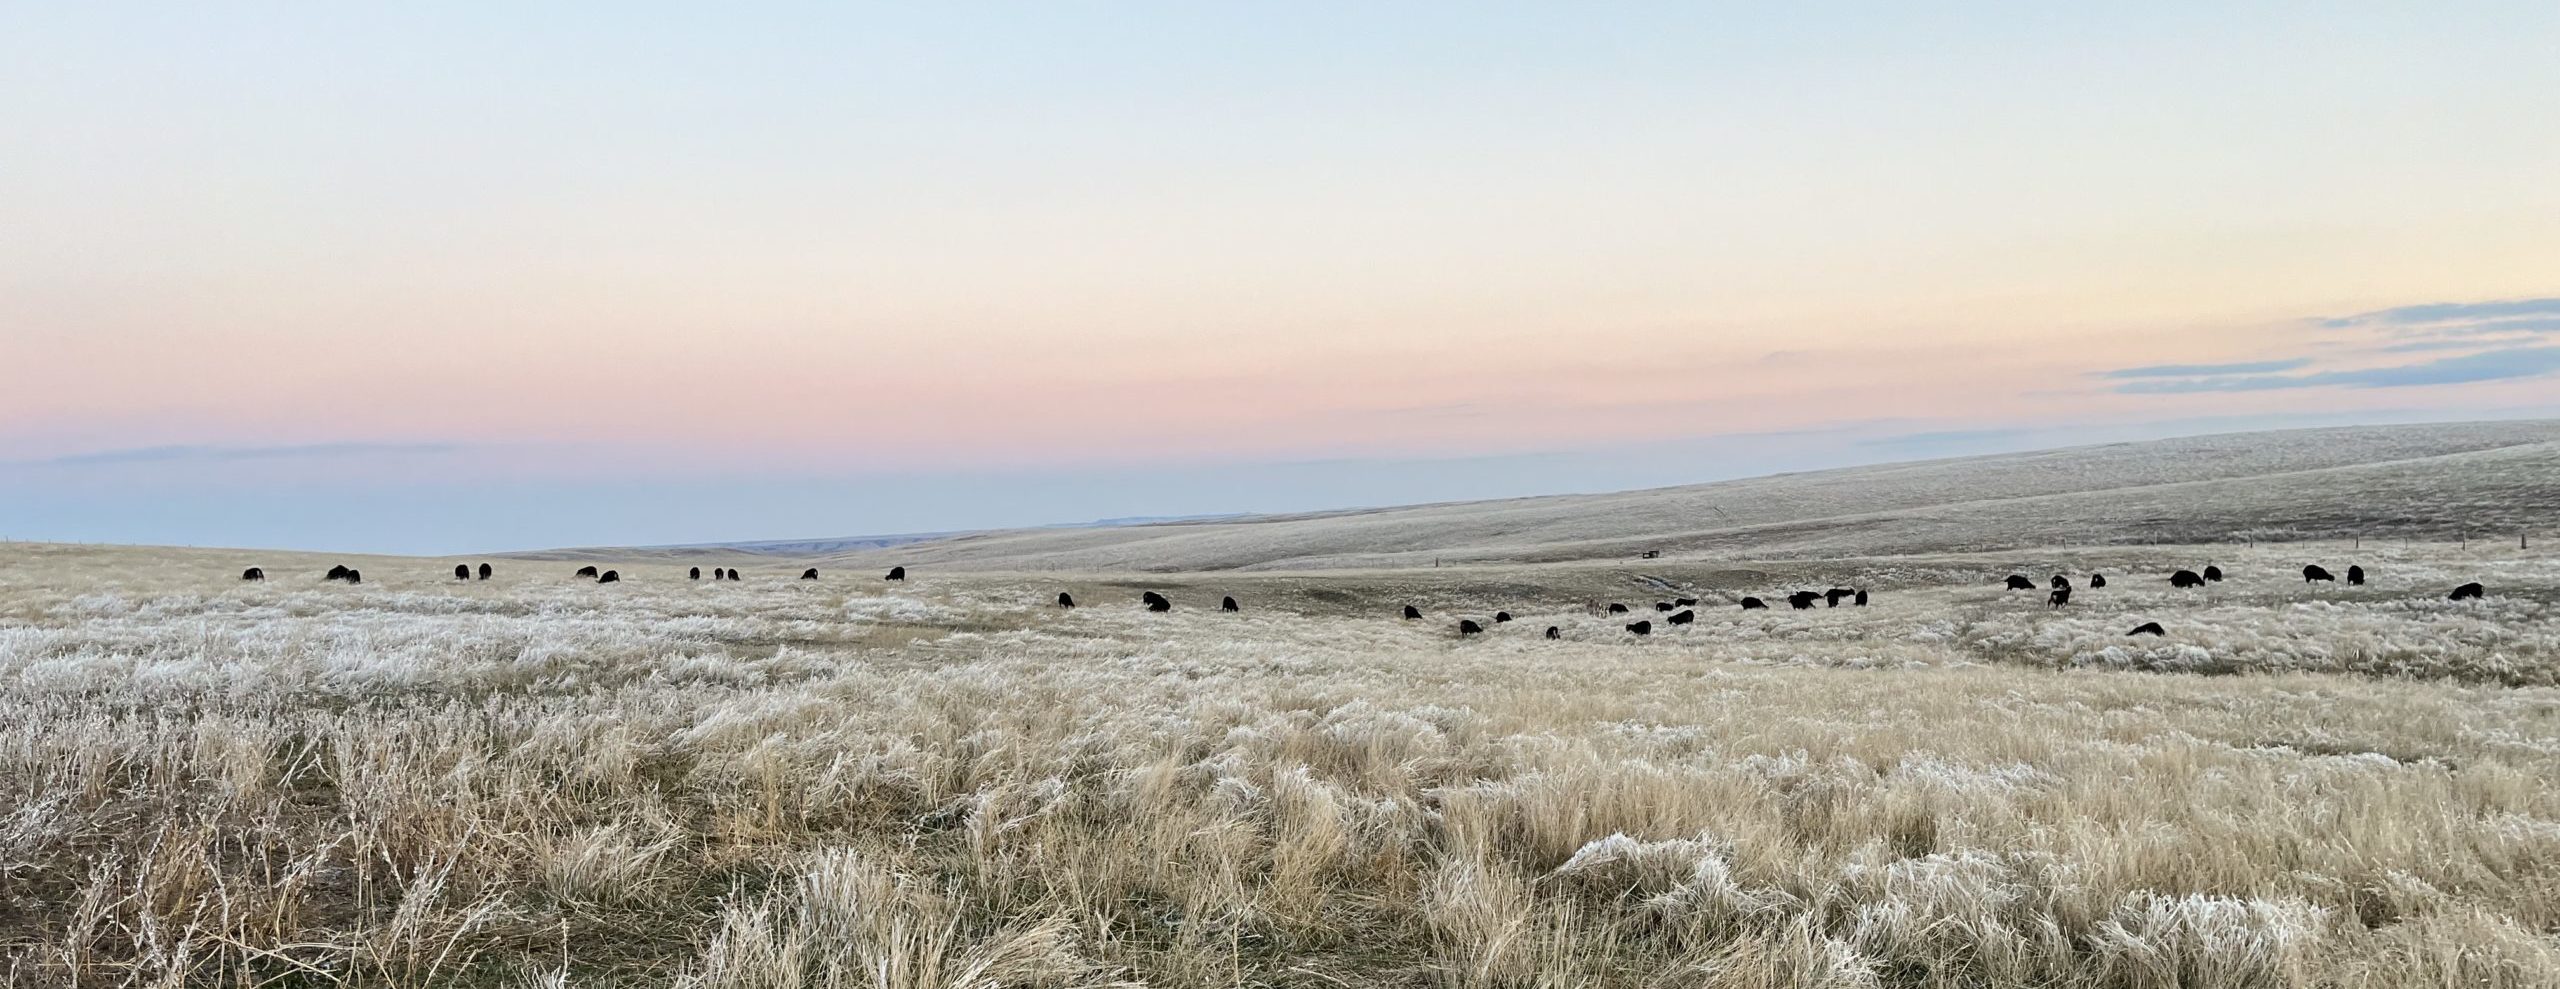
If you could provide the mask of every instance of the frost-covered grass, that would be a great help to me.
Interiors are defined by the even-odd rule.
[[[321,584],[325,558],[7,545],[0,558],[0,963],[18,984],[817,986],[2552,986],[2560,970],[2560,689],[2552,688],[2560,569],[2523,554],[2421,547],[2363,552],[2372,586],[2302,588],[2299,559],[2349,560],[2331,547],[2117,549],[2004,559],[1936,556],[1708,569],[1599,567],[1186,577],[934,576],[900,587],[845,573],[807,584],[770,565],[743,584],[687,584],[668,566],[632,565],[615,587],[566,580],[571,564],[502,563],[498,581],[453,585],[448,561],[360,560],[365,586]],[[1588,603],[1705,597],[1699,625],[1635,641]],[[1990,578],[2095,567],[2116,582],[2058,613]],[[1740,613],[1729,597],[1835,584],[1875,588],[1874,607]],[[2212,561],[2234,576],[2206,591],[2171,591],[2157,572]],[[1448,626],[1501,607],[1521,620],[1469,641]],[[1182,607],[1161,616],[1134,607],[1138,587],[1164,588]],[[2490,583],[2487,602],[2441,601],[2460,578]],[[2124,639],[2135,620],[2161,620],[2169,638]],[[231,579],[250,562],[276,576],[260,586]],[[1242,615],[1208,609],[1222,592],[1245,599]],[[1409,600],[1433,614],[1417,624],[1392,617]],[[1088,607],[1046,606],[1064,588]]]

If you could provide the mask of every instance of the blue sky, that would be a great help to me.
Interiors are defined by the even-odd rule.
[[[2227,424],[2539,414],[2560,377],[2560,11],[2553,4],[1377,4],[463,5],[395,7],[23,5],[0,16],[0,537],[425,551],[816,536],[1602,489]]]

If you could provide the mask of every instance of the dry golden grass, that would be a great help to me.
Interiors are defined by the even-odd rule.
[[[741,584],[687,584],[673,567],[638,565],[615,587],[568,581],[570,565],[502,562],[498,581],[453,585],[448,561],[360,560],[362,587],[318,582],[329,559],[262,554],[0,545],[0,951],[8,980],[27,985],[986,986],[2553,986],[2560,973],[2560,719],[2552,565],[2513,551],[2371,550],[2374,587],[2301,589],[2294,549],[2211,551],[2235,578],[2205,593],[2174,595],[2148,571],[2205,560],[2204,550],[2146,549],[2014,559],[1923,557],[1750,567],[1578,567],[1178,578],[929,573],[903,588],[851,573],[800,583],[774,565]],[[1997,572],[2099,565],[2118,582],[2059,615],[1987,583]],[[1699,626],[1637,642],[1583,602],[1669,598],[1673,587],[1709,598]],[[1874,608],[1743,615],[1722,596],[1831,582],[1879,588]],[[1454,638],[1450,620],[1503,607],[1523,617],[1478,640]],[[2496,596],[2474,605],[2438,601],[2448,577],[2480,576]],[[1182,607],[1158,616],[1133,606],[1137,586],[1165,588]],[[2168,641],[2122,639],[2136,617],[2172,625]],[[1391,617],[1409,599],[1433,612],[1422,624]],[[1245,599],[1242,615],[1207,609],[1222,592]],[[1088,607],[1046,606],[1065,587]],[[276,579],[235,581],[254,562]]]

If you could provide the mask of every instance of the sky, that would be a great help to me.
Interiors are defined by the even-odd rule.
[[[1672,484],[1826,466],[2248,428],[2560,415],[2560,4],[1592,4],[278,5],[0,4],[0,538],[432,553],[937,531],[1132,516],[1292,510]]]

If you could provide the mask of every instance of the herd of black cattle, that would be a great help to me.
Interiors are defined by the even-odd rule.
[[[1794,610],[1810,610],[1818,599],[1827,607],[1838,607],[1844,599],[1861,608],[1869,604],[1869,593],[1863,589],[1834,587],[1824,591],[1801,590],[1789,593],[1785,600]],[[1681,626],[1695,622],[1698,598],[1681,597],[1653,603],[1668,625]],[[2220,567],[2208,565],[2201,572],[2179,569],[2167,579],[2173,588],[2196,588],[2225,579]],[[2047,608],[2068,606],[2075,587],[2066,575],[2056,574],[2050,578]],[[494,575],[490,563],[480,563],[476,569],[457,563],[452,572],[455,581],[488,580]],[[619,571],[589,566],[579,568],[574,575],[601,583],[620,583]],[[1171,612],[1171,600],[1151,589],[1141,594],[1141,604],[1151,612]],[[2483,585],[2473,581],[2456,587],[2447,597],[2454,602],[2485,597]],[[325,579],[355,584],[362,582],[360,571],[340,565],[331,567]],[[2312,563],[2301,570],[2306,584],[2338,579],[2324,567]],[[2020,573],[2005,577],[2007,590],[2034,590],[2036,583]],[[1461,619],[1456,629],[1461,637],[1482,634],[1486,625],[1473,619]],[[1647,618],[1624,625],[1625,631],[1636,636],[1649,636],[1655,627]],[[2144,622],[2128,632],[2128,636],[2167,634],[2158,622]],[[2366,576],[2362,566],[2350,565],[2345,578],[2348,585],[2364,585]],[[1740,597],[1741,610],[1767,610],[1768,604],[1757,596]],[[713,568],[713,581],[739,581],[739,572],[733,568]],[[1073,609],[1078,605],[1070,593],[1061,591],[1054,601],[1059,608]],[[2091,590],[2108,587],[2104,573],[2092,573],[2085,584]],[[882,579],[901,583],[907,578],[904,566],[892,567]],[[1425,618],[1421,609],[1409,604],[1402,608],[1402,618],[1409,621]],[[1223,596],[1219,609],[1227,613],[1241,611],[1235,597]],[[241,580],[265,580],[263,568],[251,567],[243,571]],[[1508,611],[1498,611],[1491,618],[1492,624],[1508,624],[1514,618]],[[1606,614],[1627,614],[1628,605],[1612,602],[1605,606]],[[1543,634],[1546,639],[1561,639],[1561,627],[1548,625]],[[804,569],[799,580],[819,580],[818,568]],[[702,580],[703,570],[695,566],[688,571],[689,580]]]

